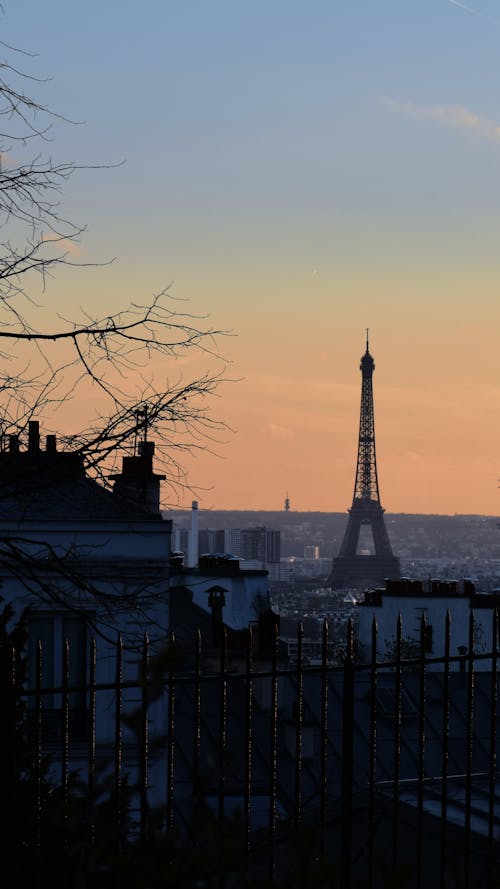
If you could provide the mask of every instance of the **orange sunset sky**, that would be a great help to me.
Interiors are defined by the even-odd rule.
[[[292,510],[345,511],[353,496],[361,381],[359,366],[368,327],[375,364],[374,385],[376,442],[382,504],[388,512],[500,514],[500,378],[498,342],[500,327],[500,17],[493,2],[465,4],[443,0],[336,3],[331,0],[255,0],[252,4],[230,0],[137,3],[94,0],[78,7],[56,0],[42,6],[32,0],[8,0],[2,20],[2,40],[39,54],[24,61],[31,70],[54,78],[36,87],[49,105],[82,124],[55,124],[49,152],[82,163],[124,163],[113,168],[79,173],[65,189],[64,213],[88,227],[77,247],[84,262],[115,260],[108,266],[64,271],[50,282],[42,300],[64,314],[77,314],[81,305],[102,313],[170,285],[173,296],[189,300],[189,309],[233,333],[219,341],[228,379],[209,410],[228,427],[210,453],[199,452],[185,463],[201,509],[281,509],[288,491]],[[201,367],[193,355],[168,371],[186,377]],[[68,406],[69,427],[92,403]],[[179,494],[181,505],[189,506],[194,495],[188,490]]]

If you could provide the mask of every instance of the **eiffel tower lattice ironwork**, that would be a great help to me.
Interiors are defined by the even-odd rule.
[[[338,556],[333,561],[329,584],[334,589],[365,586],[382,582],[387,578],[396,578],[400,576],[399,559],[393,555],[384,520],[384,512],[380,500],[376,459],[372,378],[375,364],[369,350],[368,332],[367,330],[366,351],[361,359],[360,368],[362,375],[361,406],[357,463],[353,502],[349,512],[348,523]],[[358,553],[361,529],[363,525],[369,525],[372,531],[374,554],[368,555]]]

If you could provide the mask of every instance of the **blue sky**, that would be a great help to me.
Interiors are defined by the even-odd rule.
[[[276,209],[300,211],[326,209],[378,211],[384,199],[388,210],[418,208],[435,188],[437,203],[452,200],[462,178],[462,200],[487,200],[497,148],[484,137],[482,146],[475,145],[483,163],[471,172],[466,134],[444,118],[442,125],[425,116],[431,108],[460,106],[494,125],[500,112],[497,88],[500,28],[446,0],[371,3],[293,2],[173,2],[72,4],[54,1],[44,6],[21,0],[6,6],[4,29],[7,40],[38,53],[33,70],[55,76],[43,91],[58,109],[87,123],[60,137],[85,159],[111,161],[127,157],[128,192],[150,198],[160,191],[177,209],[208,209],[215,197],[220,211]],[[495,5],[482,3],[481,10],[493,14]],[[474,175],[464,182],[464,170]]]
[[[56,302],[117,304],[172,281],[175,292],[238,334],[227,346],[234,376],[243,380],[218,407],[236,432],[218,459],[193,465],[194,481],[209,479],[214,505],[251,507],[280,504],[287,488],[298,508],[345,509],[352,492],[359,399],[358,361],[365,327],[371,327],[377,368],[376,387],[381,484],[386,507],[395,511],[497,512],[499,393],[496,383],[500,220],[500,6],[490,0],[463,4],[449,0],[371,2],[237,2],[67,2],[7,1],[2,23],[5,41],[39,54],[21,62],[31,71],[54,78],[35,87],[42,101],[84,124],[54,126],[53,156],[94,163],[126,162],[114,169],[79,174],[68,187],[64,207],[73,218],[89,225],[81,246],[92,261],[117,256],[112,266],[74,279],[64,274],[51,288]],[[249,453],[255,478],[270,479],[260,490],[248,476]]]

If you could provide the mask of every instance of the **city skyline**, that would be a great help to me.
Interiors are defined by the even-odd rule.
[[[194,491],[180,492],[184,507],[196,496],[202,508],[280,509],[289,495],[292,510],[346,512],[352,500],[359,416],[359,364],[366,326],[375,363],[374,388],[378,463],[383,506],[389,513],[500,514],[500,385],[497,379],[500,161],[500,113],[495,90],[500,73],[500,19],[492,2],[464,4],[447,0],[347,4],[283,2],[242,5],[227,1],[148,4],[146,12],[129,2],[71,8],[57,0],[44,9],[30,0],[5,4],[3,40],[38,56],[20,56],[20,66],[50,82],[35,84],[38,98],[78,124],[55,119],[49,149],[56,157],[113,167],[80,173],[64,190],[63,213],[89,228],[71,248],[82,263],[113,263],[79,270],[63,269],[39,298],[65,315],[82,306],[110,310],[169,286],[182,307],[235,334],[222,339],[227,381],[208,410],[227,424],[227,431],[185,463]],[[68,432],[91,403],[67,407]],[[194,357],[172,366],[172,376],[192,371]]]

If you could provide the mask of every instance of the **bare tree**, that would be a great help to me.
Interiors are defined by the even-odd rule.
[[[97,409],[77,433],[61,437],[62,446],[81,451],[88,472],[106,482],[106,472],[118,449],[131,449],[143,429],[153,430],[157,443],[157,453],[166,470],[170,499],[186,481],[182,465],[182,451],[210,447],[224,427],[210,413],[207,399],[214,394],[225,373],[226,365],[217,345],[223,331],[211,327],[206,317],[190,314],[183,303],[173,298],[167,288],[149,297],[142,297],[119,310],[98,318],[82,310],[80,318],[61,317],[33,296],[36,280],[45,294],[47,281],[61,266],[85,265],[70,250],[85,230],[64,217],[61,207],[61,192],[68,179],[83,166],[73,162],[56,162],[47,151],[52,124],[62,117],[29,95],[44,83],[23,71],[23,52],[0,43],[4,58],[0,63],[0,433],[1,437],[22,431],[33,416],[48,416],[66,400],[91,389]],[[187,381],[176,368],[176,360],[188,352],[206,355],[210,369]]]
[[[120,453],[135,454],[139,439],[155,437],[157,468],[166,475],[167,503],[176,502],[183,487],[190,488],[182,463],[186,452],[210,448],[220,441],[225,425],[211,415],[211,398],[226,375],[226,363],[219,349],[220,337],[227,332],[212,327],[207,317],[190,313],[184,301],[173,298],[168,287],[98,316],[80,308],[80,317],[64,317],[52,308],[48,284],[60,268],[88,266],[83,253],[75,249],[85,229],[64,216],[61,202],[63,189],[75,173],[94,168],[74,161],[56,161],[51,152],[53,126],[72,123],[34,97],[47,85],[27,71],[30,56],[0,41],[0,450],[18,440],[32,420],[42,420],[46,432],[58,432],[59,449],[70,451],[88,475],[108,487]],[[1,473],[0,585],[20,596],[20,602],[58,613],[75,611],[103,637],[114,631],[117,611],[127,615],[131,639],[156,616],[159,636],[164,638],[168,618],[165,606],[168,554],[165,550],[164,567],[155,564],[115,571],[112,563],[101,572],[90,563],[107,557],[101,553],[89,553],[80,545],[54,545],[43,533],[24,533],[23,518],[32,514],[33,483],[45,497],[52,479],[37,477],[36,464],[19,494],[18,478],[11,478],[8,459]],[[85,397],[94,414],[78,414],[79,429],[59,428],[68,401],[82,402]],[[186,379],[182,371],[184,357],[200,356],[201,372]],[[15,508],[9,507],[15,486]],[[8,517],[18,515],[21,502],[21,519]]]

